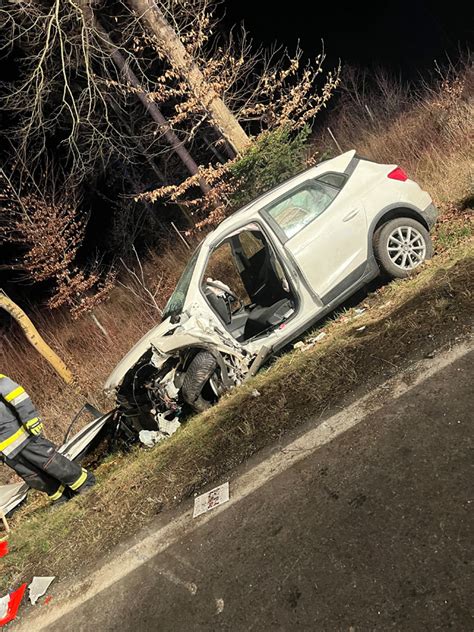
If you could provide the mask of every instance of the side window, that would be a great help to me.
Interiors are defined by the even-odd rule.
[[[318,182],[322,182],[330,185],[340,189],[343,187],[347,179],[347,175],[336,173],[327,173],[317,178]]]
[[[320,181],[314,180],[306,186],[298,190],[279,202],[269,206],[265,210],[276,222],[288,238],[292,237],[325,211],[337,195],[339,193],[339,189]]]

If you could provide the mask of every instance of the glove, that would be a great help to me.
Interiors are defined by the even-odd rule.
[[[24,426],[28,433],[33,436],[37,436],[41,434],[43,430],[43,424],[39,418],[34,418],[27,421],[24,425]]]

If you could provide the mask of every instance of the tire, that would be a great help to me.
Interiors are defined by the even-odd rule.
[[[202,395],[203,388],[217,368],[217,361],[211,353],[207,351],[200,351],[192,360],[186,372],[181,391],[184,399],[196,412],[202,412],[211,407],[212,401],[205,399]]]
[[[431,238],[425,227],[419,222],[411,218],[400,217],[389,221],[378,229],[374,235],[373,243],[375,256],[382,272],[392,278],[405,278],[411,275],[414,270],[426,260],[432,258],[433,250]]]

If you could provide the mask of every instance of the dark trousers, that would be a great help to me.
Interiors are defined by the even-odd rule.
[[[82,467],[59,453],[53,443],[41,436],[37,436],[31,439],[29,443],[13,458],[4,457],[4,462],[16,472],[30,487],[46,493],[50,496],[56,496],[64,487],[73,485],[80,479],[83,472]]]

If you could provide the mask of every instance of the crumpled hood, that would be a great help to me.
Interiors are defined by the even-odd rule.
[[[167,334],[177,328],[178,324],[172,324],[168,318],[145,334],[120,361],[110,375],[105,383],[104,388],[106,392],[111,391],[117,387],[122,381],[125,375],[138,361],[152,345],[153,341]]]
[[[119,386],[127,372],[131,369],[150,348],[155,348],[164,360],[178,350],[200,345],[213,347],[217,351],[226,353],[238,358],[247,365],[252,356],[248,355],[245,361],[241,346],[231,336],[217,330],[213,321],[196,311],[193,315],[184,314],[176,324],[172,324],[169,318],[152,329],[125,355],[108,378],[104,386],[105,392],[111,392]]]

